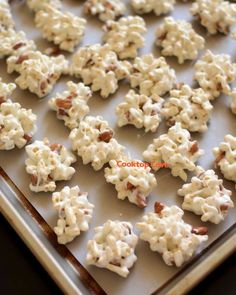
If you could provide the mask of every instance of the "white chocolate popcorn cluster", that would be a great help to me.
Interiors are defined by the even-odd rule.
[[[231,102],[231,109],[234,115],[235,113],[236,115],[236,88],[234,88],[230,94]]]
[[[92,94],[90,88],[81,83],[76,84],[71,81],[70,80],[67,84],[68,89],[62,93],[57,93],[55,97],[49,100],[49,105],[51,109],[57,112],[58,119],[64,120],[66,126],[71,129],[78,128],[79,124],[83,119],[89,112],[88,100],[91,98]]]
[[[9,83],[9,84],[2,82],[2,80],[0,77],[0,104],[8,100],[12,94],[16,87],[17,86],[13,83]]]
[[[37,115],[33,114],[31,109],[27,110],[21,107],[20,103],[14,103],[10,100],[0,103],[0,150],[10,150],[16,147],[21,148],[31,141],[33,135],[36,131],[36,123]]]
[[[224,188],[223,184],[223,180],[219,179],[213,170],[208,170],[206,171],[200,167],[198,167],[197,172],[197,176],[195,176],[191,179],[191,183],[184,184],[182,188],[178,190],[178,194],[184,197],[184,201],[182,205],[182,209],[193,212],[197,215],[201,215],[201,220],[205,222],[209,221],[215,224],[219,224],[226,216],[230,208],[235,207],[230,197],[233,193],[231,191]]]
[[[13,29],[15,26],[14,19],[13,21],[12,15],[11,13],[9,4],[7,0],[1,0],[0,3],[0,31],[4,30]]]
[[[141,94],[148,95],[146,96],[157,95],[162,96],[173,88],[176,83],[176,77],[174,69],[171,69],[167,63],[164,57],[154,58],[153,54],[147,54],[149,55],[144,55],[140,57],[136,57],[131,71],[130,78],[131,88],[138,88]]]
[[[164,99],[157,95],[148,96],[143,94],[142,95],[138,94],[133,90],[130,90],[125,97],[123,102],[119,104],[116,108],[116,114],[118,118],[118,126],[121,127],[129,124],[133,125],[137,128],[145,128],[145,132],[156,132],[157,128],[158,128],[161,121],[161,110]]]
[[[86,0],[84,4],[84,9],[85,13],[96,16],[102,21],[114,20],[125,14],[126,8],[126,7],[122,0]]]
[[[165,14],[167,14],[173,10],[174,8],[175,0],[131,0],[131,3],[132,7],[136,13],[140,14],[144,14],[152,12],[152,11],[158,16]]]
[[[103,41],[108,44],[109,44],[111,49],[116,52],[120,59],[135,58],[138,52],[138,49],[143,47],[145,41],[143,35],[146,31],[146,27],[145,22],[142,17],[136,16],[121,17],[118,21],[108,21],[104,27],[105,35],[104,33]]]
[[[128,167],[128,165],[123,166],[122,164],[123,162],[127,163],[133,161],[127,157],[122,157],[121,161],[113,160],[109,161],[109,167],[105,168],[105,178],[108,183],[112,183],[115,187],[117,191],[118,195],[117,194],[118,199],[124,200],[126,197],[132,203],[137,205],[139,208],[143,208],[147,206],[147,199],[153,189],[157,185],[155,176],[151,172],[151,167],[138,167],[138,165],[135,167]],[[137,164],[142,162],[137,160],[133,160]]]
[[[8,69],[8,74],[16,70],[20,75],[15,81],[21,89],[29,89],[30,92],[35,93],[39,97],[43,97],[50,93],[53,87],[63,72],[65,72],[68,66],[68,62],[63,55],[52,57],[45,55],[38,51],[29,51],[18,56],[13,56],[9,57],[7,61]]]
[[[185,181],[187,180],[187,176],[186,171],[195,171],[196,167],[195,163],[198,159],[204,152],[199,147],[197,141],[191,141],[190,134],[188,130],[182,128],[180,123],[176,123],[175,125],[168,130],[168,133],[162,135],[154,140],[143,153],[144,160],[150,163],[167,163],[170,169],[173,176],[178,177],[178,176]],[[156,165],[152,165],[153,170],[157,171],[161,168]]]
[[[27,5],[29,8],[30,9],[35,12],[45,9],[45,5],[49,5],[57,9],[60,9],[62,5],[61,0],[26,0]]]
[[[74,240],[74,238],[78,236],[83,232],[87,231],[89,228],[89,223],[92,218],[93,211],[94,205],[89,202],[87,198],[88,194],[84,192],[81,192],[79,187],[77,186],[71,188],[66,186],[59,192],[53,192],[52,199],[54,207],[58,212],[58,219],[56,227],[53,228],[57,236],[59,244],[66,244]]]
[[[194,67],[195,71],[194,78],[199,84],[202,89],[210,93],[213,99],[218,96],[222,93],[229,94],[231,90],[230,85],[236,78],[236,64],[231,61],[231,57],[226,54],[214,54],[208,49],[203,57],[197,61]]]
[[[89,265],[94,265],[101,268],[105,268],[123,277],[127,277],[129,273],[129,270],[133,265],[137,259],[135,253],[135,249],[138,241],[138,237],[134,233],[132,224],[128,222],[114,221],[108,220],[104,225],[99,227],[95,228],[95,234],[92,240],[88,240],[87,251],[88,249],[86,260]]]
[[[216,167],[219,167],[222,173],[226,179],[236,182],[236,137],[233,136],[229,134],[225,136],[224,140],[225,141],[220,143],[219,147],[214,147],[213,152],[215,157],[215,161]]]
[[[208,240],[207,229],[206,227],[202,227],[194,228],[190,225],[184,222],[183,218],[184,212],[178,206],[166,206],[161,203],[157,202],[155,204],[155,213],[151,212],[143,216],[142,221],[136,225],[140,232],[140,239],[148,242],[152,251],[155,251],[161,254],[164,261],[168,266],[174,265],[178,267],[182,266],[183,264],[191,259],[201,244]]]
[[[77,49],[79,50],[75,53],[72,59],[72,64],[70,68],[70,72],[71,74],[81,78],[86,85],[91,85],[92,91],[100,91],[102,97],[107,98],[111,94],[115,93],[118,87],[118,81],[125,78],[129,75],[130,65],[129,61],[119,61],[115,52],[110,49],[109,45],[104,45],[96,44]]]
[[[45,5],[44,9],[37,12],[35,18],[36,27],[41,29],[43,33],[43,37],[49,41],[55,42],[53,43],[60,46],[59,48],[66,51],[73,52],[75,46],[79,44],[82,39],[85,30],[86,20],[83,18],[76,16],[69,12],[63,12],[57,9],[50,5]]]
[[[169,101],[165,102],[162,110],[162,114],[165,118],[167,120],[167,124],[170,126],[174,125],[177,122],[181,123],[182,128],[188,129],[191,132],[205,132],[208,128],[207,124],[210,118],[213,107],[209,101],[210,95],[200,88],[196,89],[193,89],[189,86],[185,84],[180,84],[178,88],[170,91],[170,96]]]
[[[71,139],[72,143],[72,148],[82,158],[84,165],[91,163],[94,170],[100,170],[107,163],[111,160],[119,158],[124,151],[124,147],[118,143],[116,139],[113,138],[114,134],[113,130],[109,126],[107,121],[103,120],[103,118],[98,116],[96,117],[91,116],[87,116],[84,120],[80,122],[79,126],[71,131],[69,138]]]
[[[164,23],[159,26],[156,33],[157,40],[156,41],[156,45],[162,47],[162,54],[165,56],[176,56],[180,65],[186,60],[192,60],[196,59],[198,55],[198,51],[204,48],[205,41],[203,37],[196,33],[190,23],[183,20],[174,20],[171,16],[164,19]]]
[[[34,192],[46,192],[50,191],[51,192],[56,189],[56,181],[70,180],[74,173],[75,173],[75,169],[70,165],[76,161],[76,157],[69,151],[63,146],[59,144],[51,144],[46,138],[42,141],[36,141],[26,147],[26,152],[28,156],[25,162],[26,166],[26,171],[31,177],[30,189]]]
[[[205,27],[209,34],[214,34],[218,33],[228,34],[232,25],[236,23],[236,4],[233,4],[228,1],[218,0],[195,0],[190,10],[193,16],[194,16],[200,21],[201,25]]]

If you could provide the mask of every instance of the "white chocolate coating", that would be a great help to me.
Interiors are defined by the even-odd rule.
[[[37,12],[35,18],[35,23],[37,28],[41,29],[43,33],[43,37],[49,41],[55,42],[53,43],[60,46],[59,48],[66,51],[73,52],[74,48],[79,44],[82,39],[84,35],[86,20],[83,18],[76,16],[69,12],[63,12],[57,9],[50,5],[45,5],[44,9]]]
[[[173,10],[174,8],[175,0],[131,0],[131,3],[132,7],[136,13],[140,14],[144,14],[152,12],[152,11],[158,16],[165,14],[167,14]]]
[[[28,156],[25,162],[26,166],[26,172],[31,175],[31,180],[30,187],[31,191],[36,192],[46,192],[50,191],[51,192],[56,189],[56,181],[70,180],[75,172],[75,169],[70,165],[76,161],[76,157],[68,150],[63,146],[59,144],[50,144],[46,138],[42,141],[36,141],[26,147],[26,152]]]
[[[202,58],[197,61],[194,67],[195,71],[194,78],[199,84],[201,88],[212,95],[212,99],[219,96],[222,93],[229,94],[231,90],[230,85],[236,78],[236,64],[231,61],[231,57],[226,54],[214,54],[208,49],[205,54]]]
[[[72,142],[72,148],[82,158],[84,165],[91,163],[94,170],[100,170],[107,163],[111,160],[119,158],[124,151],[124,147],[118,143],[116,139],[113,138],[114,133],[109,126],[107,121],[103,120],[103,118],[98,116],[96,117],[88,116],[80,123],[78,128],[72,130],[69,137]]]
[[[130,83],[132,88],[139,88],[140,94],[143,94],[149,96],[153,95],[157,95],[162,96],[173,88],[176,83],[176,77],[174,69],[171,69],[167,63],[164,57],[154,58],[153,54],[147,54],[136,58],[133,65],[130,76]]]
[[[196,59],[198,55],[198,51],[204,48],[205,42],[204,38],[197,34],[190,23],[184,20],[175,20],[171,17],[168,17],[164,19],[164,22],[158,28],[156,34],[156,45],[162,48],[162,55],[167,56],[176,56],[180,64],[184,63],[185,60],[192,60]]]
[[[9,83],[9,84],[2,82],[2,80],[0,77],[0,105],[8,99],[9,99],[12,94],[14,91],[16,87],[17,86],[13,83]]]
[[[146,207],[147,203],[147,199],[150,194],[157,183],[155,176],[151,172],[151,167],[128,167],[127,165],[124,167],[121,165],[124,160],[125,164],[133,162],[131,158],[126,157],[122,157],[122,161],[113,160],[109,162],[110,167],[105,168],[105,178],[108,183],[112,183],[115,187],[118,194],[117,195],[118,199],[124,200],[126,197],[132,203],[137,205],[138,207],[142,208]],[[136,163],[143,163],[137,160],[133,160]]]
[[[135,252],[135,248],[138,241],[138,237],[134,233],[132,224],[128,222],[114,221],[108,220],[104,225],[99,227],[95,228],[95,234],[93,239],[88,241],[87,249],[88,249],[86,260],[89,265],[94,265],[101,268],[105,268],[109,270],[114,272],[123,277],[127,277],[129,273],[129,270],[133,265],[137,259]]]
[[[195,171],[196,167],[195,163],[198,159],[204,152],[203,150],[199,149],[197,141],[191,141],[190,134],[188,130],[182,128],[180,123],[176,123],[175,125],[168,130],[168,133],[162,135],[154,140],[143,153],[144,160],[150,163],[167,163],[171,171],[172,175],[176,177],[179,176],[182,180],[187,181],[187,176],[186,171]],[[160,169],[160,167],[155,165],[151,167],[156,171]]]
[[[200,167],[198,167],[197,172],[197,176],[195,176],[191,179],[191,183],[184,184],[182,188],[178,190],[178,194],[184,197],[184,201],[182,205],[182,209],[193,212],[197,215],[201,215],[201,220],[204,222],[210,221],[211,222],[217,224],[224,220],[230,208],[235,207],[231,199],[232,192],[226,189],[223,185],[223,180],[219,179],[213,170],[208,170],[206,171]]]
[[[145,40],[142,35],[146,32],[146,27],[145,22],[142,17],[136,16],[121,17],[118,21],[107,21],[103,29],[105,32],[103,39],[104,42],[110,45],[110,47],[113,51],[117,53],[117,54],[120,59],[135,58],[138,52],[138,49],[143,47]]]
[[[167,125],[171,126],[177,122],[181,123],[182,128],[188,129],[191,132],[205,132],[208,128],[207,124],[210,118],[212,111],[213,107],[209,101],[210,95],[200,88],[196,89],[193,89],[189,86],[185,84],[180,84],[178,88],[170,91],[170,96],[169,101],[165,102],[161,113],[167,121]]]
[[[157,95],[148,96],[144,95],[136,94],[134,90],[130,90],[124,98],[125,100],[116,107],[116,113],[118,120],[117,122],[119,127],[121,127],[129,124],[133,125],[137,128],[145,128],[145,132],[156,132],[157,128],[158,128],[161,121],[161,115],[160,117],[161,109],[162,105],[165,100]]]
[[[115,52],[110,49],[109,45],[104,45],[97,44],[79,48],[72,58],[72,63],[70,69],[71,74],[82,79],[85,85],[91,85],[92,92],[99,91],[103,98],[107,98],[111,94],[115,93],[118,87],[118,81],[125,78],[129,75],[130,63],[126,61],[119,61]]]
[[[7,61],[8,69],[8,73],[15,71],[19,72],[20,75],[15,81],[21,89],[29,89],[30,92],[35,93],[39,97],[43,97],[50,93],[53,87],[63,72],[65,72],[68,66],[68,62],[62,54],[56,57],[50,57],[45,55],[38,51],[29,51],[18,56],[13,56],[9,57]]]
[[[219,167],[222,173],[226,179],[236,182],[236,137],[233,136],[229,134],[225,136],[224,141],[220,143],[219,147],[215,147],[213,150],[214,155],[216,159],[215,162],[216,166]]]
[[[30,9],[35,12],[42,10],[45,8],[45,5],[50,5],[57,9],[60,9],[62,5],[61,1],[59,0],[26,0],[27,5],[29,8]]]
[[[14,103],[10,100],[0,103],[0,150],[10,150],[16,148],[14,147],[22,148],[30,141],[33,135],[37,131],[36,123],[37,115],[33,114],[31,109],[27,110],[21,107],[20,103]]]
[[[228,34],[232,25],[236,23],[236,4],[233,4],[228,1],[218,0],[196,0],[192,5],[190,12],[200,21],[201,25],[205,27],[209,34],[215,34],[219,32],[224,34]]]
[[[89,223],[92,218],[93,211],[94,205],[89,202],[87,198],[88,193],[81,192],[79,187],[77,186],[71,188],[66,186],[59,192],[54,192],[52,196],[53,206],[58,212],[58,219],[56,227],[53,228],[58,238],[58,244],[66,244],[72,241],[83,232],[88,231],[89,227]]]
[[[234,88],[230,94],[231,102],[231,109],[234,115],[235,113],[236,115],[236,88]]]
[[[163,259],[166,264],[170,266],[174,265],[178,267],[182,266],[186,262],[192,258],[194,254],[202,243],[208,240],[208,236],[206,234],[200,235],[193,233],[193,229],[192,226],[184,222],[183,217],[184,213],[179,207],[175,206],[168,207],[161,204],[162,208],[159,213],[149,213],[143,216],[142,221],[136,224],[136,226],[140,231],[140,239],[148,242],[152,251],[155,251],[161,254]]]
[[[92,94],[90,88],[81,83],[76,84],[71,81],[70,80],[67,84],[68,89],[62,93],[57,93],[54,98],[50,99],[48,103],[51,109],[57,112],[57,118],[65,121],[65,126],[71,129],[78,128],[79,124],[83,119],[89,112],[88,100],[91,98]]]
[[[126,8],[125,4],[120,0],[86,0],[84,4],[84,9],[85,13],[92,15],[97,16],[101,21],[114,20],[118,18],[123,15],[125,14]]]
[[[0,3],[0,31],[3,30],[13,29],[15,25],[13,18],[11,13],[9,4],[7,0],[1,0]]]

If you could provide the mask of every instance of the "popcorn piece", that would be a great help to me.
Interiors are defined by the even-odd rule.
[[[210,117],[213,107],[209,101],[210,95],[200,88],[196,89],[192,89],[188,85],[184,84],[180,84],[178,88],[174,90],[170,91],[170,99],[165,103],[163,108],[162,113],[167,121],[167,125],[171,126],[177,122],[181,123],[182,128],[188,129],[191,132],[204,132],[208,130],[207,123]]]
[[[122,161],[112,160],[109,162],[110,168],[105,168],[105,178],[108,183],[112,183],[115,187],[118,193],[118,199],[124,200],[126,197],[132,203],[137,205],[138,207],[143,208],[147,206],[146,200],[148,196],[156,185],[156,181],[155,177],[151,172],[151,167],[144,167],[144,165],[141,161],[135,160],[133,162],[135,162],[135,167],[130,167],[127,165],[122,167],[122,162],[131,163],[132,161],[130,158],[124,157]]]
[[[45,5],[50,5],[56,9],[60,9],[62,5],[62,4],[60,0],[26,0],[27,4],[29,8],[30,9],[35,12],[45,9]]]
[[[7,101],[0,104],[0,150],[10,150],[16,147],[21,148],[27,144],[31,140],[32,136],[36,131],[36,123],[37,115],[33,114],[31,109],[27,110],[21,107],[20,103],[14,103],[10,100]]]
[[[164,57],[156,58],[151,54],[141,56],[137,57],[134,62],[130,77],[131,88],[134,88],[138,87],[141,95],[142,94],[149,96],[153,95],[157,95],[162,96],[173,88],[176,82],[176,77],[174,69],[171,69],[167,63]]]
[[[149,96],[136,94],[134,90],[130,90],[125,97],[123,102],[117,106],[116,110],[116,114],[118,117],[118,126],[121,127],[129,124],[133,125],[137,128],[141,128],[145,127],[145,132],[151,131],[155,133],[161,121],[161,117],[160,114],[162,105],[164,101],[162,98],[157,95],[152,95],[150,98]]]
[[[223,184],[223,180],[219,179],[213,170],[209,170],[205,171],[200,167],[198,167],[197,172],[198,175],[193,177],[190,184],[184,184],[182,188],[178,190],[178,194],[184,197],[184,201],[182,205],[182,209],[193,212],[197,215],[201,215],[201,220],[205,222],[209,221],[213,223],[218,224],[224,219],[228,212],[228,209],[234,207],[234,205],[230,197],[233,193],[231,191],[224,188]]]
[[[126,8],[124,4],[121,0],[87,0],[84,4],[84,9],[85,13],[96,16],[98,16],[101,21],[114,20],[125,14]]]
[[[215,163],[217,167],[219,167],[222,173],[226,179],[236,182],[236,137],[232,137],[234,136],[227,134],[224,139],[225,141],[220,143],[219,147],[214,148],[213,151],[215,158],[216,158]]]
[[[70,72],[77,77],[81,77],[83,81],[86,85],[91,85],[92,91],[101,91],[101,96],[105,98],[112,94],[117,90],[118,86],[118,81],[125,78],[129,75],[130,63],[126,61],[119,61],[115,52],[110,49],[109,45],[104,45],[97,44],[79,48],[73,57]]]
[[[69,151],[63,146],[59,144],[50,144],[46,138],[42,141],[36,141],[30,145],[26,146],[26,151],[28,158],[25,163],[27,173],[31,175],[31,180],[30,187],[31,191],[35,192],[39,192],[43,191],[46,192],[50,191],[51,192],[56,189],[56,181],[70,180],[75,172],[75,168],[70,167],[72,163],[76,162],[76,157]]]
[[[7,61],[8,69],[8,73],[15,71],[19,72],[20,75],[15,81],[21,89],[28,89],[39,97],[43,97],[50,93],[54,85],[60,77],[63,72],[67,69],[68,63],[63,55],[55,57],[50,57],[45,55],[38,51],[30,51],[17,56],[13,56],[9,57]]]
[[[162,54],[165,56],[175,56],[178,58],[178,62],[181,64],[186,60],[192,60],[196,59],[198,55],[198,51],[204,48],[205,41],[203,37],[202,37],[194,31],[191,24],[183,20],[179,20],[175,21],[172,17],[167,17],[162,25],[158,28],[156,34],[157,38],[156,45],[162,47]]]
[[[176,123],[174,126],[169,129],[167,134],[163,134],[158,138],[154,139],[153,144],[150,144],[147,149],[143,154],[144,159],[152,165],[153,170],[157,171],[161,167],[153,164],[154,163],[168,163],[168,166],[171,170],[172,175],[176,177],[178,176],[185,181],[187,180],[187,175],[185,170],[192,171],[196,169],[195,163],[201,155],[205,152],[199,148],[197,141],[191,141],[190,133],[185,129],[182,128],[180,123]]]
[[[0,79],[0,107],[3,102],[7,101],[12,94],[16,87],[17,86],[13,83],[8,83],[10,84],[3,83],[1,77]]]
[[[192,226],[184,222],[183,218],[184,212],[179,207],[175,206],[169,207],[157,202],[155,204],[155,213],[151,212],[143,216],[142,221],[136,224],[137,228],[141,231],[140,235],[140,239],[148,242],[152,251],[156,251],[161,254],[165,263],[170,266],[175,265],[179,267],[192,258],[194,254],[202,243],[208,240],[207,232],[207,228],[205,227],[192,228]]]
[[[236,115],[236,88],[234,88],[230,94],[231,102],[231,109],[234,115],[235,113]]]
[[[124,147],[118,143],[116,139],[113,138],[114,132],[109,126],[107,121],[103,120],[103,118],[98,116],[96,117],[88,116],[80,123],[78,128],[72,130],[69,137],[72,142],[72,147],[82,159],[85,165],[91,162],[94,170],[99,170],[107,163],[111,160],[116,159],[123,153]]]
[[[87,104],[88,101],[92,95],[90,88],[85,86],[81,83],[76,84],[71,81],[67,83],[68,89],[61,94],[57,93],[55,98],[53,98],[49,101],[49,105],[53,110],[57,112],[57,118],[65,121],[65,125],[71,129],[76,128],[80,125],[79,124],[83,119],[89,112],[89,108]]]
[[[135,252],[135,248],[138,241],[138,237],[134,233],[132,224],[128,222],[114,221],[108,220],[104,225],[99,227],[95,228],[95,235],[93,239],[88,241],[87,247],[88,251],[86,259],[89,265],[94,265],[101,268],[106,268],[109,270],[114,272],[123,277],[127,277],[129,273],[129,270],[133,265],[137,259]]]
[[[1,0],[0,3],[0,31],[3,30],[13,29],[15,25],[10,9],[10,7],[7,0]]]
[[[210,34],[215,34],[218,32],[225,34],[228,34],[232,25],[236,23],[236,5],[231,3],[227,1],[219,0],[196,0],[192,5],[190,10],[193,16],[196,16],[199,21],[200,21],[201,25],[205,27]]]
[[[89,227],[89,223],[92,218],[93,211],[94,205],[90,203],[87,198],[88,193],[81,192],[79,187],[77,186],[71,188],[66,186],[59,192],[54,192],[52,198],[53,203],[54,207],[58,212],[59,218],[57,222],[57,225],[54,230],[58,238],[58,244],[65,244],[70,242],[74,240],[74,238],[80,235],[82,231],[88,231]]]
[[[116,52],[120,59],[135,58],[137,54],[138,49],[144,47],[144,39],[141,35],[146,32],[146,26],[144,21],[141,17],[137,16],[129,16],[127,17],[123,17],[117,21],[108,21],[104,27],[105,34],[102,40],[108,44],[109,44],[111,49]]]
[[[69,12],[62,12],[54,7],[46,4],[44,10],[37,11],[35,19],[36,27],[41,29],[43,33],[43,37],[59,46],[60,49],[65,50],[71,52],[74,50],[75,46],[79,44],[81,40],[84,35],[86,20],[83,18],[78,17]]]
[[[6,30],[0,31],[0,58],[11,55],[18,56],[24,53],[25,52],[32,50],[32,51],[36,50],[36,46],[34,42],[35,41],[29,40],[27,39],[25,33],[22,31],[17,32],[13,29],[8,29],[10,30]]]
[[[163,14],[167,14],[172,11],[173,11],[175,2],[175,0],[131,0],[131,4],[135,12],[139,14],[144,14],[149,13],[153,11],[157,16],[159,16]]]
[[[229,84],[235,80],[236,76],[236,64],[231,62],[231,56],[224,54],[213,54],[209,49],[201,59],[197,61],[194,67],[195,69],[195,73],[194,78],[204,90],[208,92],[212,95],[212,99],[219,96],[222,93],[229,94],[231,89]]]

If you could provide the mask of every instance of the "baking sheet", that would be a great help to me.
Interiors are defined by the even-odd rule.
[[[139,241],[136,251],[138,259],[128,278],[124,279],[109,271],[91,266],[87,266],[85,261],[87,241],[94,235],[93,228],[104,223],[108,219],[128,220],[134,224],[141,219],[143,214],[153,210],[153,204],[158,200],[168,205],[175,204],[181,206],[182,200],[176,193],[183,183],[180,179],[172,177],[168,169],[163,169],[156,174],[158,185],[150,196],[147,208],[142,210],[126,201],[118,200],[113,186],[105,182],[103,170],[99,172],[94,172],[90,165],[83,166],[80,158],[74,166],[77,172],[70,182],[63,182],[58,184],[57,191],[65,185],[79,185],[83,191],[89,191],[89,199],[95,206],[94,216],[89,231],[84,233],[68,246],[69,249],[107,293],[113,295],[124,294],[151,294],[176,275],[179,269],[165,265],[160,255],[151,251],[147,243]],[[122,101],[129,88],[127,81],[122,81],[116,94],[105,100],[95,93],[89,103],[92,115],[102,115],[115,130],[115,136],[121,144],[125,145],[133,158],[142,159],[142,153],[154,138],[167,131],[164,121],[155,134],[146,134],[142,131],[130,126],[119,128],[116,125],[115,107]],[[69,130],[63,125],[63,121],[56,120],[56,113],[48,109],[48,98],[58,91],[63,91],[66,87],[65,83],[71,79],[70,77],[63,77],[56,86],[53,92],[46,98],[40,100],[34,95],[18,89],[13,93],[13,100],[18,101],[26,108],[31,108],[38,116],[38,131],[33,138],[41,140],[46,136],[52,142],[58,142],[70,147],[70,143],[68,139]],[[49,193],[34,194],[28,189],[29,177],[24,170],[25,150],[15,150],[0,153],[0,165],[7,173],[33,205],[52,227],[56,224],[57,214],[53,209]],[[194,134],[193,137],[199,140],[200,146],[205,150],[205,154],[199,162],[205,169],[212,168],[213,160],[212,148],[218,145],[223,139],[224,135],[229,133],[236,136],[235,125],[235,117],[229,109],[229,98],[222,96],[214,101],[214,109],[208,132],[201,135]],[[35,40],[40,50],[47,48],[50,44],[42,39],[40,31],[34,28],[34,15],[30,13],[24,2],[13,1],[12,6],[17,29],[25,31],[28,37]],[[208,37],[200,26],[193,22],[194,28],[206,38],[206,48],[210,48],[213,52],[230,54],[235,62],[235,52],[236,42],[228,37],[222,36]],[[156,57],[160,56],[160,52],[154,45],[156,28],[164,18],[151,15],[144,16],[148,29],[146,36],[146,45],[144,49],[140,50],[140,54],[153,52]],[[209,228],[209,241],[205,244],[205,248],[219,237],[236,222],[236,209],[232,209],[224,222],[219,225],[206,224]],[[82,45],[92,44],[101,42],[102,32],[101,28],[103,24],[95,18],[86,16],[88,23],[85,36]],[[194,62],[188,62],[181,66],[177,65],[175,58],[167,58],[168,63],[177,71],[178,82],[184,82],[194,86],[192,79]],[[193,20],[188,11],[190,5],[179,2],[171,15],[177,19]],[[82,1],[71,1],[67,0],[63,2],[64,7],[78,15],[83,15],[81,10]],[[7,75],[5,60],[0,60],[0,74],[4,82],[12,82],[17,75]],[[194,225],[202,225],[200,218],[191,213],[185,212],[184,220]],[[233,191],[232,198],[235,202],[235,193],[234,184],[224,180],[225,187]]]

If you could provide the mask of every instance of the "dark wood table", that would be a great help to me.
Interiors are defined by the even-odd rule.
[[[46,295],[51,294],[56,295],[62,293],[36,259],[24,244],[1,214],[0,215],[0,251],[1,255],[0,274],[0,294],[3,295]],[[236,253],[230,257],[219,267],[212,273],[199,285],[188,294],[193,295],[236,295]]]

